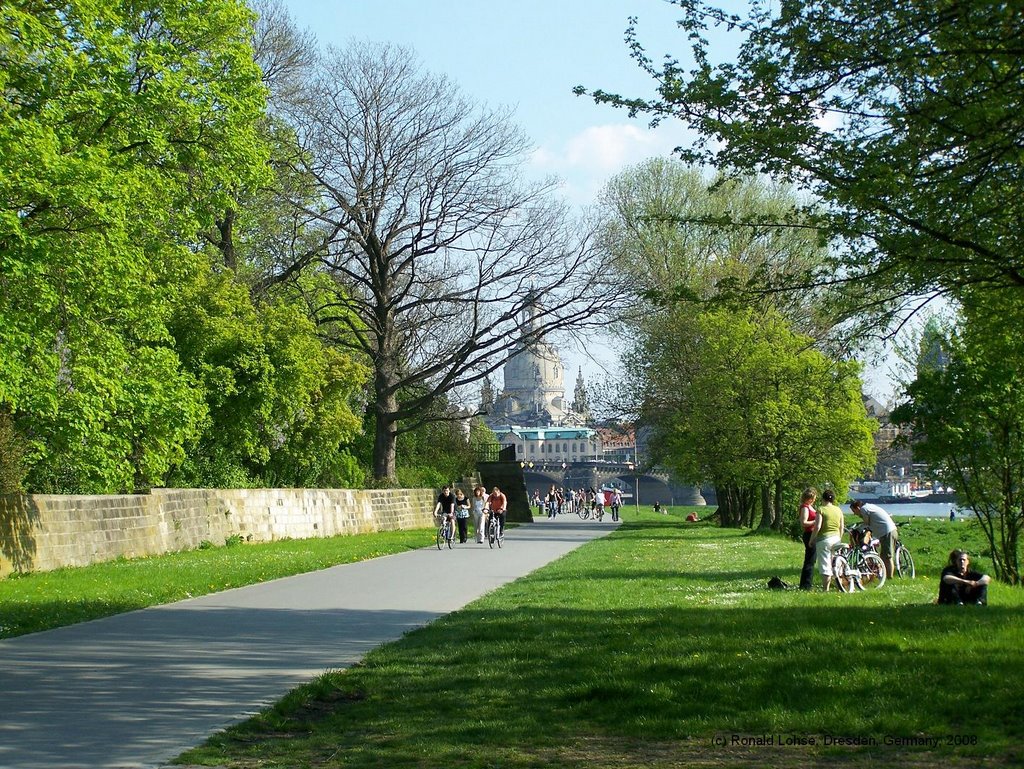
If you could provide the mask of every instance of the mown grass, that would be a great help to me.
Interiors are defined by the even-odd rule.
[[[229,767],[544,767],[809,766],[827,762],[848,766],[1017,766],[1024,760],[1019,746],[1024,735],[1024,680],[1020,659],[1024,592],[996,585],[987,608],[933,606],[938,573],[953,545],[979,549],[971,525],[917,521],[903,534],[919,559],[919,578],[858,595],[768,591],[765,584],[773,574],[795,583],[803,550],[799,543],[643,514],[629,517],[615,534],[587,545],[560,560],[368,655],[362,666],[325,675],[261,715],[218,736],[182,757],[182,762]],[[940,741],[934,746],[887,746],[886,738]],[[824,744],[835,738],[876,743],[868,746]],[[739,744],[769,739],[798,745]]]
[[[224,590],[426,546],[432,541],[434,530],[423,529],[317,539],[238,544],[137,559],[123,559],[81,567],[9,577],[0,581],[0,638],[16,636]]]

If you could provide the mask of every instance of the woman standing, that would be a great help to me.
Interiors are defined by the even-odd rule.
[[[474,488],[471,500],[471,509],[474,520],[474,527],[477,543],[482,543],[485,521],[486,489],[479,485]]]
[[[831,490],[827,490],[821,495],[824,503],[818,511],[814,523],[814,527],[810,541],[815,545],[815,549],[818,568],[822,576],[823,587],[826,592],[830,587],[832,579],[832,553],[835,546],[840,542],[844,526],[844,516],[842,510],[835,503],[835,493]]]
[[[459,536],[459,543],[462,544],[466,543],[468,539],[467,531],[470,514],[470,502],[465,496],[461,489],[457,489],[455,493],[455,513]]]
[[[550,487],[545,499],[547,514],[547,518],[553,518],[557,515],[558,503],[556,487],[553,483]]]
[[[813,583],[813,570],[815,559],[815,549],[811,542],[817,516],[817,512],[813,506],[817,496],[817,490],[810,486],[802,493],[799,514],[799,520],[802,527],[802,538],[805,549],[803,564],[800,577],[799,588],[805,590],[811,590]]]

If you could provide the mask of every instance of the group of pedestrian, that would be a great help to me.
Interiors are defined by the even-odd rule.
[[[467,498],[462,490],[449,485],[444,487],[438,497],[434,510],[434,516],[440,519],[447,518],[454,520],[458,531],[459,543],[463,544],[468,541],[468,526],[471,516],[474,521],[474,531],[477,543],[483,543],[489,516],[496,516],[502,533],[504,532],[507,498],[496,485],[489,495],[483,485],[474,486],[472,497]]]
[[[822,503],[816,510],[817,490],[811,486],[802,493],[799,516],[805,550],[799,585],[804,590],[812,589],[815,569],[820,573],[824,590],[829,590],[832,580],[832,554],[845,529],[845,518],[842,510],[836,503],[835,492],[826,489],[821,495]],[[966,552],[957,549],[950,553],[949,562],[940,575],[938,604],[987,604],[987,586],[991,580],[988,576],[969,568],[970,560]],[[855,499],[850,502],[851,512],[861,517],[862,527],[856,527],[864,535],[877,536],[880,546],[880,555],[884,563],[887,577],[892,577],[894,570],[894,557],[898,544],[898,528],[890,515],[881,506]]]
[[[539,490],[535,490],[531,501],[539,516],[553,518],[560,514],[576,514],[584,510],[590,510],[593,516],[601,520],[606,508],[610,510],[613,521],[619,521],[622,504],[621,492],[616,489],[607,489],[581,488],[577,490],[560,488],[553,484],[543,496]]]

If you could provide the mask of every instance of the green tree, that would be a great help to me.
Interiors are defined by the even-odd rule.
[[[760,528],[782,529],[785,525],[784,510],[795,507],[793,495],[812,482],[844,490],[856,474],[873,462],[872,422],[866,415],[860,393],[859,369],[857,363],[834,361],[812,347],[810,338],[795,333],[777,312],[704,311],[696,314],[678,306],[649,328],[643,347],[634,355],[625,369],[636,371],[646,395],[641,412],[643,421],[654,429],[651,442],[656,457],[686,482],[715,484],[722,526],[753,525],[756,509],[761,508]]]
[[[42,3],[14,0],[0,7],[0,407],[9,411],[20,435],[28,440],[28,488],[55,491],[124,491],[155,482],[182,457],[182,445],[195,436],[202,413],[202,396],[194,394],[195,380],[181,369],[166,325],[179,291],[209,267],[195,252],[196,236],[228,202],[227,192],[261,173],[265,152],[254,128],[264,109],[264,92],[249,44],[251,15],[241,3],[228,0],[119,4],[88,0]]]
[[[366,368],[324,344],[302,306],[294,302],[253,303],[247,290],[230,271],[210,272],[186,287],[174,316],[168,322],[182,365],[200,385],[199,392],[205,393],[205,416],[201,430],[173,481],[187,486],[318,485],[348,484],[356,480],[341,448],[360,428],[360,421],[351,408],[366,379]]]
[[[943,481],[956,489],[957,501],[975,512],[989,542],[996,577],[1012,584],[1021,584],[1020,534],[1024,523],[1024,387],[1020,374],[1020,361],[1024,360],[1024,344],[1016,324],[1024,321],[1024,315],[1014,289],[995,290],[969,292],[962,305],[959,323],[942,332],[933,324],[919,355],[916,377],[906,388],[906,401],[894,410],[892,419],[911,429],[914,457],[936,468]]]
[[[790,182],[826,204],[813,214],[824,232],[843,241],[833,266],[813,274],[818,282],[844,281],[856,307],[893,308],[896,299],[967,286],[1024,286],[1024,200],[1015,192],[1021,188],[1024,85],[1024,16],[1015,4],[973,0],[943,0],[933,3],[893,3],[886,0],[785,0],[780,4],[755,3],[748,18],[733,16],[704,3],[676,0],[682,15],[680,26],[692,45],[692,62],[669,59],[659,66],[644,52],[635,27],[630,29],[634,58],[657,80],[659,97],[650,101],[593,90],[595,99],[660,119],[680,118],[698,131],[700,142],[682,157],[745,173],[759,172]],[[736,61],[714,62],[708,40],[713,25],[739,38]]]
[[[767,285],[784,276],[796,277],[827,262],[827,254],[815,229],[800,212],[798,200],[790,190],[759,179],[708,179],[698,170],[677,160],[657,158],[644,162],[613,177],[601,194],[598,209],[601,222],[600,243],[611,255],[612,280],[618,292],[627,298],[619,320],[641,322],[659,312],[665,301],[680,300],[707,306],[721,306],[736,299],[733,287],[758,280]],[[804,331],[820,336],[828,329],[820,290],[766,294],[754,299],[743,297],[740,302],[780,310]],[[784,220],[805,226],[781,227],[777,223]]]
[[[756,179],[711,179],[675,160],[652,160],[614,177],[602,196],[602,244],[610,251],[615,281],[629,300],[618,327],[630,349],[639,349],[625,369],[639,373],[622,392],[625,407],[653,429],[655,454],[690,483],[714,482],[718,489],[721,518],[726,525],[751,524],[759,506],[761,529],[782,528],[784,509],[796,507],[789,497],[808,482],[844,484],[870,455],[870,427],[861,404],[856,366],[831,360],[812,346],[829,341],[831,307],[824,291],[768,292],[752,297],[737,296],[734,287],[799,275],[828,261],[816,230],[802,212],[792,192]],[[818,452],[822,431],[834,433],[838,446]],[[785,219],[795,226],[777,227]]]

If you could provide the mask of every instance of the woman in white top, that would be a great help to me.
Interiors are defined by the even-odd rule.
[[[486,523],[486,489],[482,486],[476,486],[473,491],[473,495],[470,500],[477,543],[483,543],[483,534]]]

